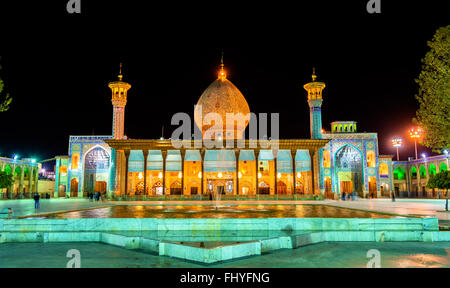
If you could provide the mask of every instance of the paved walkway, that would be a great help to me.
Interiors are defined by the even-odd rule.
[[[302,247],[297,249],[280,250],[260,256],[234,260],[206,266],[200,264],[138,251],[130,250],[99,243],[2,243],[0,251],[0,268],[65,268],[70,258],[66,257],[68,250],[77,249],[80,253],[80,260],[81,268],[206,268],[356,268],[366,268],[370,258],[366,257],[369,250],[376,249],[380,251],[381,268],[421,268],[450,267],[450,242],[431,243],[413,242],[356,243],[346,242],[344,243],[324,243]]]
[[[92,202],[87,199],[44,199],[40,200],[40,208],[35,210],[34,205],[34,200],[30,199],[24,199],[20,200],[0,200],[0,210],[7,208],[13,208],[14,217],[42,214],[70,211],[87,209],[92,208],[109,206],[114,205],[115,202]]]
[[[388,199],[374,199],[370,200],[364,199],[353,201],[337,201],[333,200],[317,201],[221,201],[219,205],[235,205],[244,204],[260,205],[305,204],[321,204],[347,208],[367,210],[377,212],[382,212],[406,215],[437,216],[442,223],[450,222],[450,213],[444,212],[445,206],[445,200],[411,199],[398,199],[395,203]],[[129,201],[131,202],[118,201],[92,202],[86,199],[42,199],[40,205],[40,209],[34,209],[34,200],[0,200],[0,210],[4,208],[13,208],[16,217],[57,212],[79,210],[117,205],[212,205],[212,203],[207,201]]]

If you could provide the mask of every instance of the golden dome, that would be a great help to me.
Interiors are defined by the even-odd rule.
[[[215,134],[224,139],[241,139],[250,119],[250,110],[248,104],[243,95],[235,85],[226,78],[226,74],[222,63],[218,79],[211,84],[203,93],[200,98],[194,111],[194,116],[197,127],[201,127],[203,138],[209,138],[207,139],[213,138]],[[234,129],[226,129],[227,113],[233,114],[233,118],[241,120],[229,124],[234,126]],[[218,129],[210,128],[216,124],[215,117],[220,116],[222,120],[223,127]],[[209,132],[214,134],[205,137],[205,133],[209,130]],[[210,123],[210,125],[206,125],[205,123]],[[218,113],[216,114],[209,114],[211,113]]]

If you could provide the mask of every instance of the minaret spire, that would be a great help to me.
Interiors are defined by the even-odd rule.
[[[112,82],[108,85],[111,90],[112,94],[112,98],[111,99],[113,107],[113,127],[112,132],[114,139],[120,140],[124,140],[124,125],[125,109],[127,102],[127,93],[131,86],[131,85],[127,83],[122,81],[123,77],[122,72],[122,63],[120,63],[120,68],[118,77],[119,81]]]
[[[119,75],[118,76],[119,81],[122,81],[123,77],[122,72],[122,63],[120,63]]]
[[[317,80],[315,68],[313,68],[312,82],[308,83],[304,85],[304,89],[308,92],[308,102],[310,109],[310,127],[311,139],[322,139],[322,125],[321,108],[323,100],[322,95],[322,90],[326,87],[325,83],[315,81]]]
[[[226,79],[226,72],[224,68],[224,52],[222,49],[221,61],[219,74],[218,79],[222,80],[222,81]]]

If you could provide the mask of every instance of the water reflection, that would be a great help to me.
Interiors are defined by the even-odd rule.
[[[62,213],[48,216],[45,218],[52,219],[85,218],[173,218],[177,219],[192,218],[400,218],[393,216],[366,211],[362,211],[323,205],[246,205],[224,206],[217,210],[212,206],[200,205],[184,206],[180,205],[168,206],[133,206],[123,205],[82,211]]]

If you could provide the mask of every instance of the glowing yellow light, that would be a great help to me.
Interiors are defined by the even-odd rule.
[[[223,176],[221,172],[218,173],[218,178],[222,178]]]
[[[262,174],[260,173],[258,173],[258,178],[261,178],[262,176]]]
[[[278,173],[277,176],[278,180],[279,179],[282,177],[281,173]]]
[[[161,179],[163,178],[163,175],[161,171],[158,175],[158,178]]]
[[[179,178],[181,179],[182,177],[182,172],[179,172],[178,177]]]
[[[141,181],[143,178],[143,174],[140,172],[138,176],[138,177]]]
[[[238,174],[239,179],[240,178],[242,178],[242,173],[240,171]]]
[[[409,136],[414,139],[415,138],[421,138],[423,135],[423,130],[420,128],[418,128],[414,129],[414,128],[409,131]]]
[[[200,178],[201,180],[202,176],[202,172],[199,172],[198,174],[198,178]]]
[[[400,138],[396,138],[392,140],[393,146],[396,147],[401,147],[402,143],[402,139]]]
[[[297,174],[297,178],[301,178],[301,173],[299,171]]]

